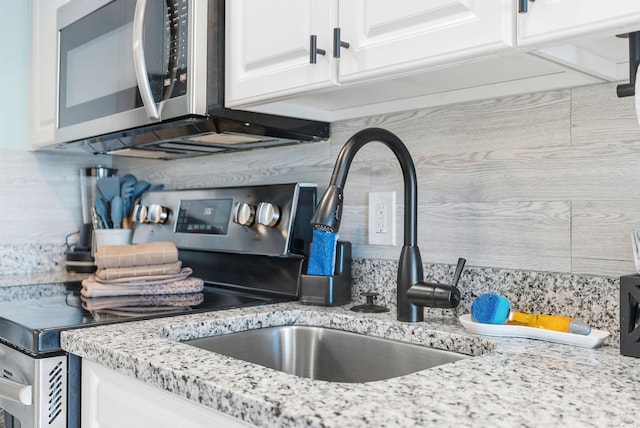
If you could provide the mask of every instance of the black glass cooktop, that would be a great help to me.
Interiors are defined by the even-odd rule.
[[[67,329],[87,327],[112,323],[218,310],[275,303],[291,299],[243,292],[209,284],[205,285],[203,292],[189,295],[159,297],[155,300],[125,303],[117,298],[103,298],[83,299],[80,294],[81,282],[56,283],[4,288],[5,295],[0,297],[0,341],[34,355],[38,355],[60,351],[60,332]]]

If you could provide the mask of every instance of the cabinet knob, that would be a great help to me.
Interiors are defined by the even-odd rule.
[[[350,44],[341,40],[341,29],[338,27],[333,29],[333,58],[340,58],[341,48],[349,49]]]
[[[527,13],[528,11],[528,3],[529,1],[533,2],[536,0],[518,0],[518,12],[521,14]]]
[[[310,38],[310,63],[312,64],[316,64],[317,62],[317,55],[326,55],[326,51],[322,49],[317,48],[317,35],[311,35]]]

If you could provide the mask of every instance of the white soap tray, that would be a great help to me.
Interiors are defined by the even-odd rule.
[[[592,329],[590,335],[581,335],[525,326],[515,325],[507,325],[485,324],[479,323],[473,320],[470,314],[466,314],[459,317],[460,321],[465,328],[470,331],[477,334],[492,336],[526,338],[535,339],[587,348],[595,348],[601,346],[610,333],[607,331]]]

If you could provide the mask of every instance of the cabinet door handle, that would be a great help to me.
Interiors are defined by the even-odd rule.
[[[325,56],[326,52],[326,51],[322,49],[317,48],[317,35],[311,35],[310,38],[310,63],[312,64],[316,64],[317,60],[317,54]]]
[[[620,35],[617,37],[628,37],[629,57],[629,83],[618,85],[616,89],[617,95],[619,98],[631,96],[636,96],[635,90],[637,70],[640,63],[640,30],[626,35]]]
[[[528,3],[529,1],[533,2],[536,0],[518,0],[518,12],[521,14],[527,13],[528,11]]]
[[[341,48],[349,49],[350,44],[341,40],[341,30],[339,27],[333,29],[333,58],[340,58]]]

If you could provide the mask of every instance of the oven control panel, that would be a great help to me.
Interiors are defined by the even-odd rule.
[[[294,184],[199,189],[158,191],[145,193],[134,210],[135,228],[133,238],[134,243],[173,241],[179,249],[214,251],[266,255],[289,255],[294,254],[307,255],[312,234],[310,222],[316,206],[317,184]]]

